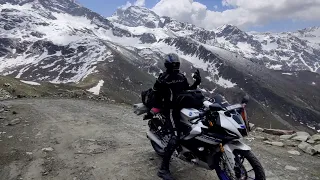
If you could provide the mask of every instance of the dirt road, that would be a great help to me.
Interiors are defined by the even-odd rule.
[[[101,102],[73,100],[25,99],[27,100],[6,101],[1,103],[13,107],[5,114],[5,119],[0,119],[0,180],[11,180],[22,179],[26,180],[37,179],[82,180],[143,180],[157,179],[156,172],[161,160],[156,156],[145,135],[147,128],[147,122],[143,121],[132,113],[131,107],[120,105],[108,104]],[[268,147],[259,142],[252,141],[253,150],[265,167],[268,180],[320,179],[320,158],[307,155],[289,157],[286,148]],[[215,173],[198,168],[174,158],[172,165],[172,172],[177,179],[193,180],[200,179],[217,180]],[[6,122],[20,117],[19,123],[12,126],[6,126]],[[284,169],[287,164],[299,168],[299,171],[289,171]],[[18,114],[11,114],[14,110]]]

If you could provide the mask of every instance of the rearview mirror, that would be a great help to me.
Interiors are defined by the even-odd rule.
[[[241,103],[243,104],[247,104],[248,103],[250,98],[249,97],[248,95],[245,95],[242,100]]]

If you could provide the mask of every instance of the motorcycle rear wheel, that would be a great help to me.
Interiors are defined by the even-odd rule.
[[[157,154],[161,157],[165,156],[164,155],[164,149],[159,146],[159,145],[152,141],[150,141],[153,148]]]

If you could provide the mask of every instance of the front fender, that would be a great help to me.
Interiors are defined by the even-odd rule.
[[[250,147],[239,140],[235,140],[233,141],[232,141],[228,143],[223,146],[225,153],[228,159],[232,169],[234,169],[235,165],[235,157],[233,151],[235,150],[239,150],[248,151],[252,149]]]
[[[234,140],[230,142],[225,145],[226,146],[227,144],[232,151],[233,152],[235,150],[239,150],[248,151],[252,149],[247,145],[245,144],[240,140]]]

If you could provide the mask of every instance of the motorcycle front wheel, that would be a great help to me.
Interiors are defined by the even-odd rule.
[[[222,155],[219,156],[220,160],[215,162],[217,162],[215,166],[216,172],[220,180],[266,180],[264,169],[259,161],[251,151],[246,151],[236,150],[235,152],[234,150],[235,159],[236,163],[234,171],[235,173],[235,177],[232,176],[227,167],[225,164],[225,160]]]

